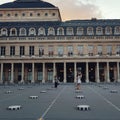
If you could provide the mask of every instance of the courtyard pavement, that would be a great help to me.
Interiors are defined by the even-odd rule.
[[[75,88],[75,84],[63,84],[59,85],[57,89],[51,84],[31,85],[12,85],[8,86],[8,85],[4,86],[0,86],[0,120],[120,120],[120,84],[118,83],[109,83],[111,84],[104,83],[96,84],[98,83],[93,83],[85,84],[85,83],[81,85],[81,91],[80,93],[76,93]],[[76,109],[77,104],[78,105],[88,105],[90,106],[90,110],[86,111],[81,111]],[[12,105],[20,105],[23,107],[19,110],[8,110],[7,107]],[[77,94],[78,95],[82,95],[86,98],[82,99],[76,99]],[[38,98],[36,99],[32,99],[28,98],[31,96],[38,96]],[[11,93],[5,93],[9,91],[11,91]],[[115,90],[115,93],[111,93],[114,92]]]

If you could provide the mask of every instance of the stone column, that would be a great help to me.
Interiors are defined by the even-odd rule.
[[[56,74],[56,67],[54,62],[53,65],[53,84],[54,82],[54,77]]]
[[[99,71],[99,63],[97,61],[97,68],[96,73],[97,71],[96,76],[97,74],[96,78],[96,82],[99,83],[100,82]]]
[[[66,62],[64,62],[64,83],[66,83]]]
[[[3,82],[3,63],[1,63],[1,73],[0,84],[4,83]]]
[[[74,66],[74,83],[76,83],[76,77],[77,73],[76,66],[77,63],[75,61]]]
[[[21,83],[24,83],[24,63],[22,63],[22,74],[21,79]]]
[[[107,62],[107,82],[110,82],[110,76],[109,71],[110,73],[109,66],[109,62]]]
[[[43,78],[42,83],[45,83],[45,63],[43,63]]]
[[[34,83],[35,82],[34,77],[34,68],[35,66],[33,62],[32,65],[32,81],[30,82]]]
[[[120,82],[120,66],[118,61],[117,64],[117,82]]]
[[[86,83],[89,83],[89,71],[88,66],[88,62],[86,62]]]
[[[14,75],[14,63],[11,63],[11,78],[10,83],[12,83],[13,85],[14,81],[14,77],[13,79]]]

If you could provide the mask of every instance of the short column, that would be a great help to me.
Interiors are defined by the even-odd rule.
[[[89,73],[88,66],[88,62],[86,62],[86,83],[89,83]]]
[[[120,66],[118,61],[117,64],[117,82],[120,82]]]
[[[3,63],[1,63],[1,73],[0,84],[4,83],[3,82]]]
[[[35,82],[34,79],[34,63],[32,63],[32,81],[30,82],[34,83]]]
[[[99,71],[99,63],[97,61],[97,69],[96,73],[97,71],[96,76],[97,74],[96,78],[96,82],[99,83],[100,82]]]
[[[107,82],[110,82],[110,76],[109,71],[110,73],[109,68],[109,62],[107,62]]]
[[[45,63],[43,63],[43,78],[42,83],[45,83]]]
[[[66,62],[64,62],[64,83],[66,83]]]

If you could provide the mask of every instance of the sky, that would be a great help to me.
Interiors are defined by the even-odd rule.
[[[43,1],[49,2],[54,5],[60,9],[61,16],[64,21],[66,20],[85,19],[97,18],[98,19],[120,19],[120,13],[119,15],[120,7],[120,0],[45,0]],[[15,0],[0,0],[0,4],[6,3],[8,2],[12,2]]]

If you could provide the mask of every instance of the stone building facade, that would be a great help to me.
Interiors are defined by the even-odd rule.
[[[16,0],[16,1],[0,5],[0,83],[39,83],[54,82],[54,76],[57,75],[61,82],[65,83],[72,82],[76,82],[76,76],[79,71],[83,73],[82,82],[120,82],[120,19],[98,19],[94,18],[90,20],[76,20],[62,21],[60,13],[59,8],[47,2],[39,0]]]

